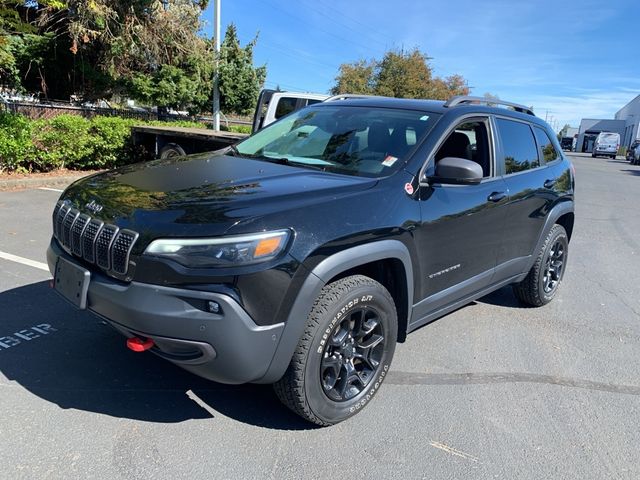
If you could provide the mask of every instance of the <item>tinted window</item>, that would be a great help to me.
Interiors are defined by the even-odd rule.
[[[544,160],[547,163],[551,162],[559,158],[558,152],[556,150],[551,140],[548,135],[542,128],[534,127],[536,138]],[[562,140],[564,145],[566,139],[569,147],[572,145],[572,138],[567,138]]]
[[[307,106],[322,102],[322,100],[314,99],[308,99],[307,102]]]
[[[294,111],[296,107],[297,98],[283,97],[279,99],[275,114],[275,118],[278,119]]]
[[[476,121],[469,121],[457,126],[455,130],[449,135],[436,154],[435,158],[437,162],[443,158],[448,157],[453,157],[462,158],[476,162],[483,168],[483,177],[487,177],[491,175],[491,158],[486,124],[484,120],[478,120]]]
[[[519,172],[538,167],[539,163],[537,148],[531,129],[527,124],[523,123],[499,118],[497,121],[498,128],[502,142],[506,174]]]

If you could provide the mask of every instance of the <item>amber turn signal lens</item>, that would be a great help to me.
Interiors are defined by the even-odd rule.
[[[271,238],[267,238],[259,241],[255,249],[254,258],[270,255],[277,251],[283,239],[282,237],[273,237]]]

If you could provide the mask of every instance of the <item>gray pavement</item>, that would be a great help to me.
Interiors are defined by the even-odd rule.
[[[376,399],[359,416],[336,426],[319,430],[304,423],[280,405],[268,386],[225,386],[201,380],[152,355],[129,353],[119,335],[89,314],[75,311],[47,288],[48,272],[0,258],[0,337],[22,335],[20,343],[0,348],[0,478],[86,478],[169,479],[308,478],[543,479],[635,479],[639,478],[640,411],[640,169],[618,160],[573,156],[577,172],[577,216],[568,270],[558,299],[540,309],[521,308],[507,287],[414,332],[396,351],[392,371]],[[42,262],[50,230],[50,214],[58,194],[50,191],[29,190],[0,193],[0,251]]]

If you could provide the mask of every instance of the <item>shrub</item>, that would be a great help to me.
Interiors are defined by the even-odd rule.
[[[0,172],[5,171],[25,171],[29,170],[28,163],[33,151],[33,146],[31,138],[32,128],[32,122],[25,117],[8,113],[0,113]]]
[[[146,159],[142,152],[132,146],[131,128],[136,125],[153,125],[179,127],[208,128],[207,124],[188,120],[172,122],[155,121],[147,122],[117,117],[95,117],[89,120],[76,115],[62,115],[46,120],[31,120],[24,116],[8,113],[0,113],[0,171],[48,171],[60,168],[65,168],[81,170],[111,168]],[[229,130],[239,132],[249,132],[250,126],[231,126]]]
[[[90,146],[91,145],[93,152],[83,163],[83,168],[96,169],[107,168],[111,168],[128,163],[132,158],[131,127],[140,123],[132,119],[126,119],[115,117],[97,117],[92,121]]]
[[[242,133],[251,134],[252,128],[251,126],[247,125],[230,125],[227,130],[233,132],[238,133]]]
[[[85,164],[93,152],[90,132],[91,122],[83,117],[71,115],[60,115],[50,120],[39,120],[34,122],[33,142],[36,148],[35,163],[44,171],[60,168],[80,169],[85,168]]]

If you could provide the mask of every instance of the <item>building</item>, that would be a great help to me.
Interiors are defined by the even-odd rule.
[[[621,146],[625,147],[629,147],[634,140],[638,138],[640,119],[640,95],[638,95],[626,105],[616,112],[614,119],[582,119],[578,131],[578,136],[576,146],[576,151],[581,152],[591,152],[597,135],[602,132],[615,132],[620,134],[621,142]]]
[[[640,95],[638,95],[615,114],[615,119],[626,122],[625,123],[624,135],[621,135],[621,145],[629,147],[634,140],[640,137],[639,133],[640,117]]]

